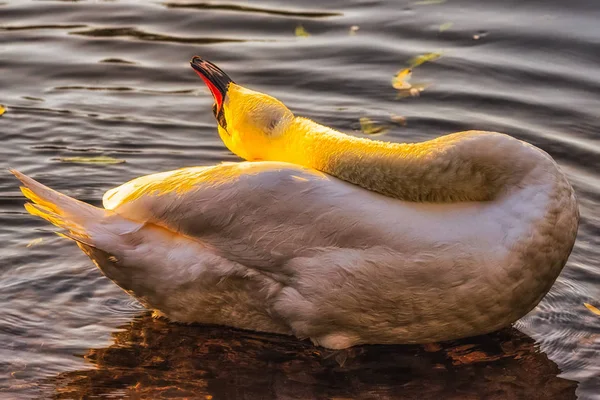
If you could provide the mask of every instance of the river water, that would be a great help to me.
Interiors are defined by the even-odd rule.
[[[280,1],[49,1],[1,0],[0,5],[0,103],[7,107],[0,119],[0,215],[0,398],[359,398],[600,398],[600,317],[584,306],[585,302],[600,308],[600,7],[596,0],[553,1],[498,0],[344,1],[338,0]],[[542,148],[555,158],[577,190],[582,218],[577,242],[565,270],[540,305],[511,329],[483,337],[429,346],[364,346],[345,354],[332,353],[289,338],[256,334],[218,327],[182,326],[153,318],[135,301],[104,277],[74,244],[56,236],[49,224],[25,214],[17,182],[4,168],[14,167],[65,193],[96,205],[106,190],[140,175],[182,167],[238,160],[220,143],[211,111],[212,97],[187,62],[196,54],[215,62],[241,84],[277,96],[296,113],[359,136],[361,116],[391,128],[380,140],[417,141],[460,130],[475,129],[505,132]],[[412,69],[413,92],[393,89],[391,79],[419,56],[422,63]],[[74,157],[106,156],[126,162],[117,164],[75,162]]]

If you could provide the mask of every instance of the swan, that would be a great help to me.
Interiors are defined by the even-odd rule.
[[[480,132],[457,133],[424,143],[392,144],[354,138],[294,115],[277,99],[239,86],[214,64],[195,56],[191,64],[212,91],[219,134],[228,148],[249,161],[180,169],[139,177],[105,193],[101,209],[60,193],[15,170],[10,170],[21,182],[27,211],[61,228],[60,234],[76,243],[108,278],[157,314],[176,322],[226,325],[249,330],[292,335],[330,349],[342,349],[361,344],[427,343],[489,333],[512,323],[534,308],[549,290],[565,264],[575,241],[579,217],[574,191],[551,157],[541,150],[506,135]]]

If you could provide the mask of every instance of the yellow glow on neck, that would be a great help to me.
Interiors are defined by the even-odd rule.
[[[484,201],[493,199],[507,187],[518,182],[533,165],[535,161],[518,156],[523,154],[523,147],[520,142],[502,134],[475,131],[461,132],[418,143],[393,143],[360,138],[347,135],[304,118],[297,117],[287,128],[286,134],[271,144],[266,154],[270,160],[284,161],[316,169],[369,190],[403,200],[437,202],[470,201]],[[498,148],[512,149],[503,153],[497,152]]]
[[[472,131],[455,133],[422,143],[391,143],[350,136],[304,118],[296,117],[279,101],[270,96],[233,85],[224,105],[227,121],[227,132],[219,128],[223,141],[230,150],[246,160],[283,161],[315,169],[375,192],[403,200],[442,202],[491,200],[509,185],[517,183],[531,167],[535,163],[522,155],[524,151],[521,142],[497,133]]]

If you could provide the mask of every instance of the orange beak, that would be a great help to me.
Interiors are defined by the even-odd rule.
[[[216,115],[220,112],[229,84],[233,82],[230,77],[226,74],[218,67],[214,64],[195,55],[190,62],[191,66],[202,79],[210,90],[215,100],[216,106]]]

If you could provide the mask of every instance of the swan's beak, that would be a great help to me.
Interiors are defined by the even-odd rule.
[[[226,74],[218,67],[214,64],[197,56],[192,58],[190,63],[192,67],[205,83],[208,87],[214,97],[217,108],[217,113],[220,112],[229,84],[233,82],[230,77]]]

